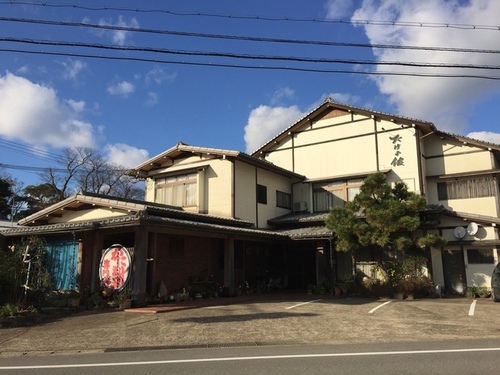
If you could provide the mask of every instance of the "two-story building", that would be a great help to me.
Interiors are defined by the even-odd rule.
[[[499,261],[498,245],[499,203],[499,178],[500,146],[440,131],[431,123],[339,104],[326,99],[323,104],[282,132],[259,149],[252,155],[307,177],[302,183],[294,185],[292,194],[294,205],[314,214],[326,213],[332,207],[353,199],[366,176],[374,172],[386,173],[388,183],[404,181],[411,191],[424,195],[433,210],[429,211],[425,230],[443,235],[448,238],[448,245],[441,249],[431,249],[433,279],[435,283],[443,285],[449,294],[464,294],[466,286],[489,286],[494,265]],[[274,219],[276,223],[291,222],[293,217]]]
[[[331,207],[342,205],[356,195],[365,177],[374,172],[385,173],[388,183],[404,181],[412,191],[424,195],[431,209],[427,212],[424,230],[442,234],[450,240],[445,247],[431,250],[432,275],[435,283],[444,285],[448,294],[462,294],[469,285],[489,285],[491,273],[498,260],[499,180],[500,146],[439,131],[432,123],[336,103],[328,99],[318,107],[276,136],[251,155],[236,151],[192,146],[180,143],[134,168],[133,174],[145,180],[145,201],[135,201],[84,193],[80,193],[20,221],[20,227],[2,231],[4,245],[10,245],[21,236],[36,234],[46,237],[51,255],[65,272],[58,271],[57,284],[61,289],[74,287],[98,289],[99,261],[104,250],[118,242],[132,252],[131,284],[135,300],[140,304],[149,296],[155,296],[162,281],[169,290],[201,287],[209,283],[219,283],[227,294],[234,294],[240,286],[263,284],[273,280],[290,289],[300,289],[352,271],[351,254],[335,252],[335,240],[323,222]],[[368,256],[360,266],[369,265],[371,260]]]

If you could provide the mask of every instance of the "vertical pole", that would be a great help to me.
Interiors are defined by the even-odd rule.
[[[99,291],[100,287],[99,282],[99,263],[101,259],[103,250],[103,237],[102,233],[96,230],[92,233],[94,234],[93,245],[93,258],[92,265],[91,288],[91,292],[95,292]]]
[[[133,286],[132,291],[134,307],[138,307],[145,306],[147,294],[146,290],[147,278],[147,266],[148,244],[148,233],[143,226],[138,226],[135,231],[135,239],[134,254],[132,270],[132,284]]]
[[[225,239],[224,248],[224,296],[234,296],[235,291],[234,288],[235,284],[234,279],[234,238],[230,237]]]

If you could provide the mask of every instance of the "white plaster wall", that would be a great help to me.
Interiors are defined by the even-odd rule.
[[[49,220],[49,224],[64,223],[69,222],[84,221],[88,221],[97,220],[103,218],[116,217],[129,215],[129,213],[121,210],[116,209],[104,208],[91,208],[93,209],[78,211],[65,211],[62,217],[53,217]]]
[[[467,256],[467,251],[465,251],[466,267],[467,287],[475,286],[485,286],[490,288],[491,284],[491,279],[492,273],[499,259],[498,258],[497,250],[493,248],[494,259],[495,257],[494,263],[490,264],[469,264]],[[466,246],[465,249],[470,248]]]
[[[155,192],[154,185],[155,187],[154,179],[150,178],[147,178],[145,182],[145,200],[149,202],[154,202],[155,198]]]
[[[210,162],[210,167],[205,170],[205,196],[208,197],[205,204],[208,210],[208,214],[227,217],[232,217],[232,197],[233,193],[232,189],[233,173],[233,166],[232,162],[226,159],[217,159]]]
[[[495,167],[491,156],[491,152],[485,149],[468,144],[460,143],[459,141],[448,138],[442,139],[436,136],[430,136],[425,139],[424,146],[424,151],[426,159],[426,168],[428,176],[434,176],[467,172],[488,170]]]
[[[381,170],[393,170],[389,177],[389,181],[403,181],[407,183],[412,191],[420,192],[420,179],[418,171],[419,165],[418,160],[420,156],[417,147],[416,132],[414,128],[355,114],[353,123],[350,115],[319,120],[315,122],[306,124],[293,135],[294,150],[292,157],[291,142],[291,135],[288,141],[282,142],[273,148],[277,151],[269,153],[266,159],[275,164],[288,169],[294,168],[294,172],[305,175],[308,179],[327,179],[356,174],[366,174]]]
[[[235,166],[235,217],[241,219],[256,223],[256,171],[255,167],[248,164],[236,161]]]
[[[257,221],[256,225],[260,228],[264,228],[268,227],[267,221],[272,218],[286,214],[291,212],[291,210],[277,207],[276,194],[276,190],[291,194],[291,182],[289,178],[279,175],[263,169],[258,169],[257,174],[257,179],[256,183],[267,187],[267,204],[257,204]]]

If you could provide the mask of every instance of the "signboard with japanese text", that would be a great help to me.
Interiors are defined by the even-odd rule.
[[[99,275],[101,286],[107,289],[118,291],[122,290],[126,285],[130,276],[131,259],[129,251],[123,246],[118,244],[115,244],[106,249],[102,255],[99,267]]]

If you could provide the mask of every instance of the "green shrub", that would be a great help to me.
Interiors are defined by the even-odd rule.
[[[401,285],[401,289],[405,296],[409,296],[411,295],[415,298],[425,298],[430,296],[433,290],[433,285],[431,279],[425,276],[419,276],[417,277],[412,277],[402,280]]]
[[[0,251],[0,304],[11,303],[17,300],[19,291],[21,270],[22,270],[22,262],[21,258],[17,253],[9,251],[8,252]]]

